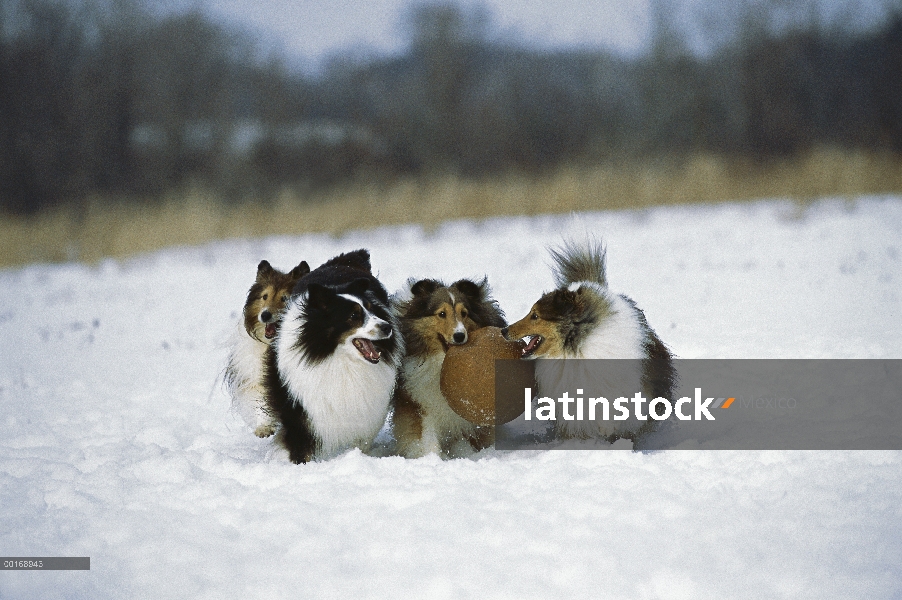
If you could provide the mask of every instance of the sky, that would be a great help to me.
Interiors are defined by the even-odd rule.
[[[778,22],[790,22],[801,14],[809,15],[823,23],[831,23],[854,29],[866,28],[883,20],[889,9],[900,10],[900,0],[738,0],[725,3],[715,0],[457,0],[461,6],[481,6],[488,9],[493,30],[501,39],[543,48],[581,48],[604,49],[626,56],[635,56],[649,47],[654,20],[655,7],[664,7],[668,20],[687,36],[689,47],[704,55],[715,44],[737,33],[742,28],[743,16],[772,13]],[[403,19],[413,0],[267,0],[167,0],[176,5],[205,6],[208,12],[228,22],[242,24],[258,34],[261,46],[282,49],[293,60],[314,68],[322,59],[339,54],[382,55],[403,52],[407,39]]]
[[[403,22],[405,10],[410,4],[407,0],[351,0],[331,2],[320,0],[271,0],[264,3],[254,0],[212,0],[206,3],[211,12],[227,19],[247,23],[258,29],[272,32],[291,54],[315,60],[340,51],[371,52],[386,54],[402,51],[406,40]],[[518,41],[529,40],[541,46],[565,46],[580,45],[607,48],[626,53],[635,53],[645,44],[649,23],[649,0],[601,0],[593,2],[574,2],[570,0],[549,0],[538,2],[488,0],[480,3],[489,9],[495,27],[501,36]],[[471,0],[460,2],[466,7],[477,4]]]

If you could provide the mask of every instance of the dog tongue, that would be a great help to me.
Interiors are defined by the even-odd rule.
[[[354,345],[363,356],[371,362],[378,362],[380,358],[381,354],[374,346],[371,340],[363,338],[354,338]]]
[[[265,338],[270,339],[274,337],[276,333],[276,323],[270,323],[265,326]]]
[[[522,356],[526,356],[533,352],[542,340],[541,336],[534,336],[530,338],[528,343],[522,348],[521,353]]]

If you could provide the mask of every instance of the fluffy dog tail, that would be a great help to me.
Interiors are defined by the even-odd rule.
[[[554,262],[553,272],[555,283],[558,287],[566,287],[573,283],[586,281],[596,283],[602,286],[606,286],[606,249],[602,243],[588,239],[584,245],[578,245],[570,241],[565,242],[561,248],[550,248],[549,251]]]

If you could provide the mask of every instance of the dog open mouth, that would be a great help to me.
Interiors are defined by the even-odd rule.
[[[264,334],[266,339],[271,339],[275,337],[277,330],[276,323],[266,323]]]
[[[529,336],[525,336],[521,341],[525,344],[521,350],[521,358],[531,357],[545,339],[540,335],[531,335]]]
[[[353,344],[355,347],[366,360],[373,364],[377,364],[379,361],[381,356],[381,352],[377,350],[371,340],[364,338],[353,338]]]

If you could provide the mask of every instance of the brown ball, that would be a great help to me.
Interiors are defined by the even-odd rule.
[[[522,342],[505,340],[498,327],[485,327],[469,333],[467,344],[449,347],[443,362],[440,381],[441,390],[449,405],[456,413],[468,421],[477,425],[486,426],[506,423],[518,417],[524,411],[523,388],[534,386],[534,367],[532,361],[520,361]],[[516,363],[505,369],[506,378],[499,386],[500,395],[496,403],[495,359],[515,359]]]

